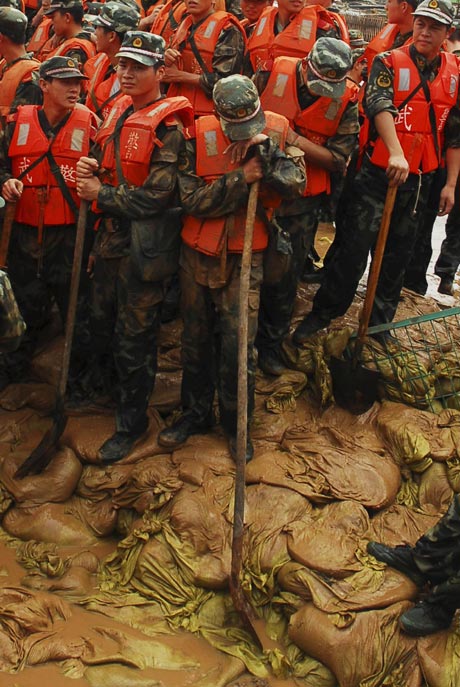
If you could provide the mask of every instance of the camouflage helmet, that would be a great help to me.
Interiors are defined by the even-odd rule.
[[[116,2],[108,2],[103,5],[100,13],[92,22],[94,27],[102,27],[115,32],[123,34],[127,32],[136,29],[140,20],[140,14],[138,10]]]
[[[155,66],[164,62],[166,43],[162,37],[155,34],[142,31],[128,31],[125,35],[119,51],[116,55],[118,57],[126,57],[141,63],[147,66]]]
[[[220,119],[221,126],[224,133],[230,140],[234,141],[250,139],[257,134],[262,132],[265,127],[265,118],[257,90],[254,84],[247,76],[234,75],[218,80],[213,89],[213,99],[216,112]]]
[[[39,76],[43,79],[48,79],[55,78],[59,79],[78,78],[82,80],[86,80],[89,78],[80,71],[78,63],[72,58],[64,56],[54,56],[41,63],[39,70]]]
[[[24,43],[25,39],[28,20],[25,14],[18,10],[12,7],[0,7],[0,33],[10,39],[15,43]]]
[[[44,10],[43,14],[46,16],[51,15],[55,12],[58,11],[66,12],[72,9],[79,8],[83,8],[83,4],[82,0],[51,0],[51,3],[48,9]]]
[[[306,81],[308,89],[315,95],[336,98],[341,97],[345,91],[347,74],[352,67],[353,62],[351,49],[344,41],[333,38],[322,37],[317,40],[304,62],[306,62]]]
[[[455,11],[452,3],[448,0],[423,0],[412,14],[414,17],[421,16],[425,16],[435,20],[450,27],[453,22],[455,17]]]
[[[22,12],[23,10],[23,5],[22,0],[0,0],[0,7],[10,7],[18,10]]]

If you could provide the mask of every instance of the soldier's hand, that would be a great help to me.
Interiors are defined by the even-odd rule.
[[[165,52],[165,67],[169,67],[173,65],[177,62],[181,55],[181,53],[177,50],[172,48],[168,48]]]
[[[268,137],[267,135],[260,133],[247,140],[233,142],[225,149],[224,153],[230,153],[231,161],[233,164],[241,162],[245,158],[247,153],[249,149],[252,145],[256,145],[265,141]]]
[[[98,195],[102,184],[98,178],[94,176],[89,177],[85,177],[77,178],[77,193],[80,198],[87,201],[92,201],[97,200]]]
[[[403,155],[394,155],[389,157],[388,165],[386,171],[387,176],[390,182],[394,185],[399,186],[405,182],[409,174],[409,165],[406,159]]]
[[[98,172],[99,168],[99,164],[97,160],[93,158],[87,157],[81,157],[78,161],[76,167],[76,174],[77,180],[92,177]]]
[[[15,202],[19,200],[22,194],[23,188],[23,182],[15,178],[7,180],[3,185],[2,190],[2,195],[5,201],[10,202]]]
[[[247,184],[250,184],[263,178],[263,167],[261,161],[256,157],[247,161],[242,167],[245,180]]]
[[[443,216],[449,214],[455,202],[455,187],[447,186],[447,185],[443,187],[440,196],[438,215]]]
[[[95,261],[95,256],[91,254],[90,255],[88,259],[88,262],[86,271],[91,279],[93,276],[94,267]]]

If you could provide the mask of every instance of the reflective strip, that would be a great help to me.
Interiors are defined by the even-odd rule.
[[[256,32],[256,35],[259,36],[263,33],[265,26],[267,22],[267,17],[263,17],[260,21],[259,26]]]
[[[17,143],[18,146],[22,146],[27,144],[28,137],[30,129],[30,124],[28,123],[21,123],[19,126],[19,130],[18,134]]]
[[[216,131],[205,131],[204,134],[204,139],[205,143],[206,153],[209,157],[218,155],[217,140],[217,135]]]
[[[35,40],[39,41],[41,39],[44,29],[43,27],[39,27],[36,32],[35,36]]]
[[[147,118],[148,117],[152,117],[163,110],[169,106],[169,103],[165,100],[164,102],[160,104],[155,106],[146,113]]]
[[[325,115],[325,119],[332,121],[336,119],[342,104],[340,100],[332,100],[328,107],[326,112]]]
[[[217,24],[215,20],[212,20],[206,28],[206,29],[203,35],[207,39],[211,37],[215,29]]]
[[[118,78],[118,76],[114,81],[112,86],[110,92],[109,96],[111,96],[118,92],[120,90],[120,86]]]
[[[410,68],[404,67],[399,69],[398,82],[398,91],[410,91]]]
[[[452,75],[451,74],[450,83],[450,93],[451,97],[455,96],[457,89],[458,79],[456,76]]]
[[[282,98],[284,95],[286,87],[288,82],[289,76],[286,74],[279,73],[276,78],[276,80],[273,91],[273,95],[276,97]]]
[[[72,151],[82,152],[83,148],[83,143],[85,135],[85,130],[83,129],[75,128],[72,133],[70,148]]]
[[[394,27],[394,25],[392,24],[388,24],[383,30],[380,35],[379,37],[382,39],[386,38],[392,31]]]
[[[299,30],[299,37],[302,39],[308,40],[311,38],[312,32],[313,23],[311,20],[303,19],[301,22]]]

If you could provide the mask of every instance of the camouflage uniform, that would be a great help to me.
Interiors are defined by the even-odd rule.
[[[25,324],[15,298],[8,275],[2,270],[0,270],[0,351],[13,351],[17,349],[25,330]]]
[[[436,262],[434,270],[436,275],[444,279],[454,280],[460,261],[460,184],[457,182],[455,203],[447,219],[445,228],[446,236],[442,243],[440,254]]]
[[[228,435],[235,436],[237,423],[238,329],[239,311],[238,300],[241,253],[224,253],[216,257],[205,254],[184,245],[181,260],[182,314],[184,323],[182,343],[183,376],[182,387],[182,403],[184,410],[197,426],[206,426],[211,416],[215,388],[218,392],[221,424]],[[182,206],[187,214],[199,217],[213,217],[228,216],[230,223],[233,212],[247,205],[249,189],[241,169],[230,172],[208,184],[195,173],[196,146],[194,141],[188,141],[184,157],[180,161],[179,186]],[[269,138],[252,151],[262,158],[265,170],[263,182],[284,197],[298,197],[304,187],[305,175]],[[253,344],[256,333],[260,286],[263,278],[263,254],[255,252],[252,257],[249,299],[248,348],[248,416],[250,418],[254,402],[255,358]],[[239,86],[248,80],[243,77],[235,77],[224,80],[229,84],[237,108]],[[262,129],[252,130],[250,123],[244,125],[245,138],[249,138]],[[227,107],[231,109],[232,101],[228,94]]]
[[[328,324],[330,320],[345,313],[350,305],[366,266],[369,253],[376,239],[383,210],[388,181],[384,170],[371,163],[365,154],[362,166],[352,183],[351,201],[348,205],[342,228],[340,243],[330,262],[323,282],[315,296],[312,312],[303,322],[316,320],[318,329]],[[371,319],[371,325],[391,322],[397,307],[405,272],[417,232],[418,218],[423,216],[434,173],[420,175],[410,174],[406,182],[398,190]],[[393,70],[383,61],[391,53],[385,53],[374,60],[366,92],[366,113],[371,121],[379,112],[387,111],[396,116],[397,111],[393,103]],[[445,147],[460,147],[460,129],[458,125],[459,109],[455,106],[449,113],[445,128]],[[411,45],[410,52],[419,70],[425,70],[429,77],[433,79],[439,67],[439,57],[429,64]]]
[[[259,313],[259,326],[256,343],[260,357],[270,349],[276,352],[288,333],[292,316],[298,283],[304,266],[305,259],[312,247],[318,223],[319,212],[324,202],[325,194],[301,197],[282,204],[276,212],[276,219],[280,226],[290,234],[293,251],[291,268],[278,284],[263,284],[261,291],[261,305]],[[343,174],[348,159],[356,146],[359,129],[358,116],[358,104],[350,100],[346,106],[335,134],[328,138],[324,147],[332,153],[336,172]],[[297,94],[300,107],[302,111],[313,105],[320,97],[311,92],[304,82],[301,72],[301,61],[297,66]],[[328,56],[321,53],[319,57],[324,65],[328,63]],[[344,76],[349,67],[346,59],[341,66]],[[335,67],[335,72],[339,73],[334,55],[330,68]]]

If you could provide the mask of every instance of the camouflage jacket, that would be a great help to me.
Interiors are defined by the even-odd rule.
[[[20,344],[21,338],[26,328],[25,324],[16,302],[9,278],[5,272],[0,269],[0,352],[6,352],[16,350]]]

